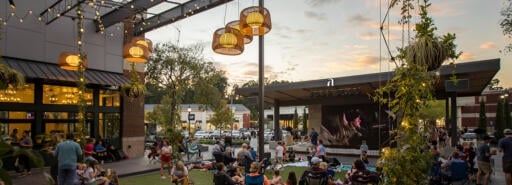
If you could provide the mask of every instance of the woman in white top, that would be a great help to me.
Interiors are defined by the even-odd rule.
[[[109,185],[109,180],[105,177],[98,177],[98,176],[101,172],[100,167],[97,161],[95,160],[91,160],[87,163],[89,164],[87,168],[84,173],[83,177],[84,181],[84,184],[88,185],[89,184],[94,184],[95,182],[99,185]]]
[[[251,133],[250,144],[249,144],[253,150],[257,152],[258,146],[258,140],[257,135],[255,131],[252,131]]]
[[[170,176],[171,172],[171,162],[172,148],[169,144],[169,141],[164,139],[162,148],[160,149],[161,159],[161,166],[160,170],[161,178],[165,180],[166,176],[164,176],[164,168],[166,164],[168,167],[168,172]]]

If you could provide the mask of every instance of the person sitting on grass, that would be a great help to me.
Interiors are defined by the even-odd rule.
[[[345,180],[344,184],[348,185],[359,184],[365,184],[378,183],[378,178],[377,174],[366,169],[364,162],[360,159],[356,159],[353,163],[352,165],[352,169],[347,172],[345,176]]]
[[[336,184],[333,178],[334,178],[335,171],[334,170],[328,169],[328,164],[325,162],[321,162],[319,166],[322,169],[328,172],[329,176],[327,184],[330,185],[334,185]]]
[[[217,163],[216,168],[217,168],[217,172],[214,174],[214,178],[213,179],[214,185],[236,185],[237,183],[232,178],[227,175],[225,171],[225,167],[224,163],[220,162],[221,163]]]
[[[109,181],[110,182],[106,177],[102,177],[98,175],[101,173],[101,169],[98,163],[98,161],[94,160],[89,160],[88,162],[88,166],[84,173],[84,184],[86,185],[90,184],[91,185],[95,184],[102,185],[109,185]]]
[[[239,168],[233,168],[233,171],[231,175],[231,179],[236,183],[242,185],[243,185],[245,180],[243,176],[241,174]]]
[[[265,174],[260,173],[260,167],[258,162],[253,162],[250,166],[250,168],[249,173],[246,174],[245,181],[245,185],[266,185],[270,185],[268,178],[265,175]]]
[[[287,181],[285,185],[297,185],[297,180],[296,173],[294,171],[290,171],[288,174],[288,176]]]
[[[327,171],[321,168],[320,169],[320,164],[322,161],[320,158],[316,157],[312,157],[311,162],[310,160],[311,167],[305,171],[304,172],[301,177],[299,183],[299,185],[307,185],[313,183],[321,184],[322,185],[326,185],[328,181],[329,176]]]
[[[188,172],[187,168],[185,168],[183,161],[179,160],[177,163],[174,167],[171,172],[171,182],[177,184],[182,184],[187,185],[188,183]]]
[[[274,174],[273,178],[270,182],[271,185],[282,185],[284,184],[279,170],[274,170]]]

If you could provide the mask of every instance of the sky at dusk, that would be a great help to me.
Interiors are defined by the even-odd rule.
[[[265,37],[265,76],[271,80],[301,81],[382,72],[393,70],[394,64],[389,62],[389,55],[380,35],[379,24],[387,9],[388,0],[266,0],[265,7],[271,12],[272,29]],[[505,87],[512,87],[512,53],[504,53],[500,52],[511,40],[503,36],[499,24],[501,18],[500,12],[506,0],[433,0],[429,13],[438,29],[436,35],[442,35],[448,32],[456,34],[457,38],[455,42],[463,53],[456,63],[497,58],[501,58],[501,69],[496,77],[501,80],[500,84]],[[245,46],[245,51],[239,56],[227,56],[214,53],[211,48],[212,37],[215,30],[222,27],[228,22],[239,19],[239,12],[246,7],[257,5],[258,0],[234,0],[226,5],[222,5],[148,33],[146,36],[156,42],[172,42],[185,46],[198,43],[204,45],[204,56],[225,71],[230,82],[240,84],[250,80],[258,80],[258,42],[256,36],[253,42]],[[396,47],[402,46],[402,36],[407,37],[407,28],[403,31],[402,26],[398,24],[399,14],[399,6],[390,12],[390,18],[386,23],[385,35],[390,41],[391,51],[396,54]],[[173,5],[165,4],[150,9],[150,12],[157,12]]]

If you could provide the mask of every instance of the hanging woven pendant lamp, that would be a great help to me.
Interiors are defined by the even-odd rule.
[[[59,57],[59,61],[58,64],[61,69],[68,70],[78,71],[79,67],[79,62],[80,58],[78,53],[68,52],[62,52]],[[83,69],[86,69],[87,67],[87,59],[84,57],[82,61]]]
[[[241,32],[245,35],[249,35],[256,36],[263,35],[269,32],[272,28],[271,23],[270,13],[269,12],[266,8],[258,6],[254,6],[243,9],[240,14],[240,28]]]
[[[240,21],[238,20],[234,21],[232,21],[226,24],[226,27],[230,27],[235,29],[240,30],[239,27],[240,29]],[[253,38],[253,36],[251,35],[243,35],[242,33],[244,40],[243,38],[244,44],[248,44],[252,42]]]
[[[240,31],[234,28],[228,27],[224,27],[226,28],[221,28],[216,30],[213,35],[212,49],[217,53],[227,55],[237,55],[241,54],[244,50],[244,43],[242,35]]]
[[[132,37],[131,43],[141,44],[147,47],[150,53],[154,52],[153,51],[153,45],[152,41],[146,38],[142,37],[134,37],[133,39]]]
[[[126,43],[123,49],[123,59],[128,62],[140,62],[138,63],[146,62],[148,61],[150,53],[149,49],[145,45],[137,43],[131,42],[127,44]]]

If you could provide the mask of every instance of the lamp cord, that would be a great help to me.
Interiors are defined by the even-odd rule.
[[[222,25],[226,25],[226,21],[227,11],[227,6],[228,6],[226,2],[225,6],[225,10],[224,19],[224,24]]]

